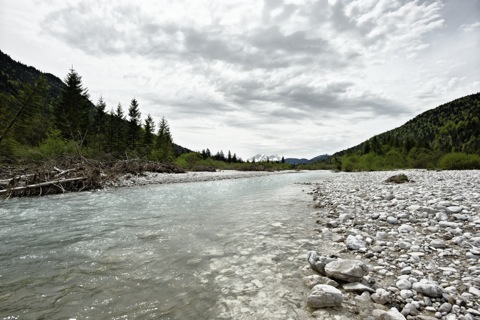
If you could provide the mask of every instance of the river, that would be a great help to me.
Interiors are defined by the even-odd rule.
[[[332,173],[319,171],[279,174],[243,179],[158,185],[32,198],[11,199],[0,204],[0,319],[307,319],[309,313],[305,306],[307,290],[302,284],[307,250],[318,249],[319,242],[314,230],[314,209],[309,206],[312,199],[307,193],[312,187],[301,183],[318,182]]]

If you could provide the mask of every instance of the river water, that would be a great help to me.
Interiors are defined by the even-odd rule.
[[[319,171],[279,174],[243,179],[147,186],[104,191],[32,198],[13,199],[0,203],[0,319],[307,319],[309,313],[305,306],[307,290],[302,284],[307,250],[318,249],[320,243],[313,231],[315,218],[311,204],[310,187],[301,183],[319,182],[331,173]]]

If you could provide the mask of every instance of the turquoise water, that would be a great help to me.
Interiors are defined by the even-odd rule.
[[[306,317],[304,302],[306,292],[301,283],[301,269],[306,265],[305,254],[315,243],[313,209],[308,206],[311,202],[310,187],[299,183],[319,182],[331,173],[319,172],[282,174],[244,179],[148,186],[105,191],[33,198],[12,199],[0,204],[0,319],[282,319]]]

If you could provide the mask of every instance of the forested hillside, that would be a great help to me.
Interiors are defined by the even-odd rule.
[[[423,113],[399,127],[376,136],[352,148],[336,153],[332,158],[340,163],[343,170],[372,170],[394,168],[434,168],[451,167],[454,159],[453,165],[459,168],[466,167],[480,168],[479,158],[480,152],[480,93],[460,98]]]
[[[0,162],[8,163],[37,161],[66,154],[75,154],[95,158],[141,158],[165,162],[173,161],[178,154],[191,151],[173,143],[172,137],[167,120],[163,117],[158,123],[149,115],[142,121],[138,102],[134,97],[126,110],[121,104],[108,107],[101,97],[95,105],[89,99],[88,89],[83,86],[81,77],[72,67],[63,82],[53,75],[40,72],[34,68],[15,61],[0,51]]]

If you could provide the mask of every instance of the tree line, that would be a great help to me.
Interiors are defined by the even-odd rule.
[[[158,123],[158,130],[154,120],[149,113],[142,122],[138,99],[133,98],[125,111],[121,103],[109,111],[102,96],[94,105],[89,99],[88,89],[83,86],[81,76],[72,68],[67,75],[58,99],[48,96],[49,86],[44,76],[40,77],[32,83],[15,84],[17,88],[16,93],[0,92],[0,119],[3,129],[0,133],[0,142],[1,154],[5,159],[19,157],[42,158],[42,151],[44,156],[51,156],[57,154],[77,152],[90,157],[99,158],[106,158],[110,157],[121,158],[135,157],[164,162],[172,162],[176,157],[172,136],[168,122],[164,116]]]
[[[456,169],[480,169],[480,92],[460,98],[420,114],[400,127],[375,136],[354,147],[335,154],[328,161],[339,169],[346,171],[369,170],[380,170],[401,168]]]

